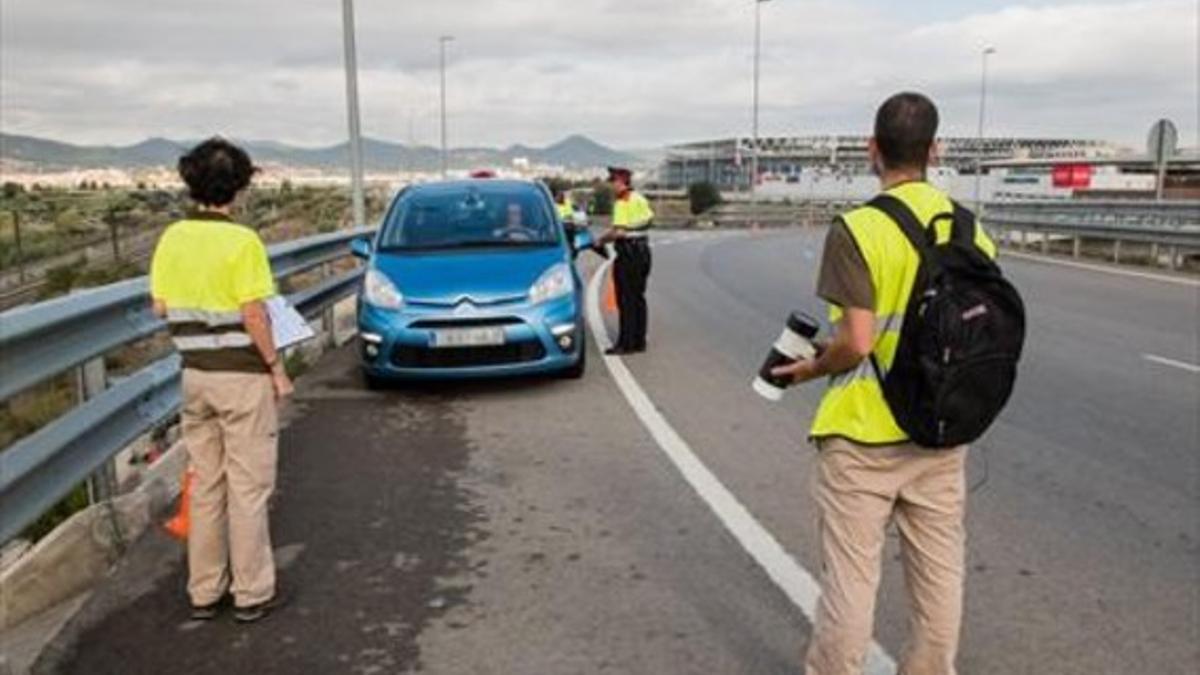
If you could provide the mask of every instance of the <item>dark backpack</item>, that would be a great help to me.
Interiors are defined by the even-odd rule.
[[[936,216],[928,228],[922,226],[908,206],[895,197],[883,193],[867,204],[887,214],[900,228],[920,256],[920,265],[904,318],[894,362],[885,375],[872,354],[871,359],[889,407],[899,426],[921,447],[950,448],[978,439],[998,416],[1012,393],[1025,334],[1024,304],[1015,288],[1003,277],[998,265],[975,245],[976,215],[955,202],[953,212]],[[951,237],[945,245],[936,245],[936,224],[943,219],[952,220]]]

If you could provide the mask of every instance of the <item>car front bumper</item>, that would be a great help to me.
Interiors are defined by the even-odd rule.
[[[463,379],[558,372],[578,364],[584,344],[581,297],[575,294],[537,305],[524,302],[474,308],[460,312],[452,308],[410,304],[399,310],[381,309],[360,301],[358,322],[360,357],[365,371],[371,376],[386,379]],[[432,345],[435,330],[473,327],[502,327],[505,335],[505,344],[500,346],[437,348]]]

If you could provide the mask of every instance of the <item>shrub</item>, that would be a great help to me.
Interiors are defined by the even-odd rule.
[[[698,182],[691,184],[688,188],[688,197],[690,205],[690,210],[692,215],[698,215],[724,202],[718,188],[712,182]]]
[[[598,183],[593,186],[593,193],[591,202],[588,210],[592,215],[601,216],[606,216],[611,215],[614,196],[612,188],[608,183]]]

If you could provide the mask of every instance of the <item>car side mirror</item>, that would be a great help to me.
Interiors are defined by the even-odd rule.
[[[355,239],[351,240],[350,245],[351,254],[356,257],[367,261],[372,255],[372,244],[369,238],[364,237],[360,237]]]

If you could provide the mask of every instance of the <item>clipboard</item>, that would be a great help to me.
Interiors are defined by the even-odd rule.
[[[288,348],[315,337],[316,333],[301,314],[282,296],[277,295],[270,298],[265,301],[271,324],[273,341],[276,349],[280,350]]]

